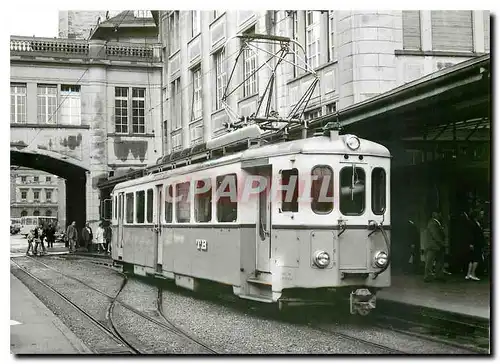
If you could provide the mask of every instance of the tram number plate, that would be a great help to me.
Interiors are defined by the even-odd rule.
[[[197,250],[203,251],[207,251],[207,241],[204,239],[196,239],[196,242]]]

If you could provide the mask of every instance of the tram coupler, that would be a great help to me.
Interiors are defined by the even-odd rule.
[[[368,315],[372,309],[376,308],[376,294],[371,292],[366,288],[360,288],[351,292],[350,297],[350,313],[354,315],[357,314],[364,316]]]

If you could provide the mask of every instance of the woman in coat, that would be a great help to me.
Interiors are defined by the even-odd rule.
[[[483,229],[479,221],[479,214],[477,211],[473,211],[470,216],[471,220],[471,243],[469,247],[470,249],[468,259],[468,271],[467,275],[465,279],[478,281],[480,280],[476,275],[476,270],[479,262],[482,261],[483,250],[485,246],[485,238],[484,234]]]
[[[104,244],[105,240],[104,235],[105,231],[104,233],[103,223],[99,223],[99,225],[96,231],[95,240],[95,244],[97,244],[98,251],[100,252],[104,252],[105,254],[106,250]]]

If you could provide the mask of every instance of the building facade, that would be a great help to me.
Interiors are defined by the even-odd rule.
[[[65,191],[64,180],[56,176],[41,171],[15,166],[11,170],[11,217],[34,216],[52,216],[57,217],[60,223],[64,226],[65,218]]]
[[[273,97],[271,107],[282,116],[287,115],[312,83],[314,76],[304,70],[305,65],[313,69],[320,79],[304,114],[304,119],[313,119],[358,103],[441,69],[489,52],[489,31],[490,19],[488,11],[281,11],[159,11],[159,34],[164,56],[162,84],[162,98],[167,101],[163,110],[166,138],[165,152],[172,152],[210,139],[225,132],[225,124],[231,118],[222,107],[221,96],[232,73],[233,77],[228,89],[243,85],[226,99],[228,105],[241,117],[248,116],[255,112],[259,98],[263,93],[270,74],[265,66],[255,76],[250,75],[268,58],[266,52],[274,53],[278,49],[276,45],[263,46],[263,52],[244,52],[233,69],[240,46],[238,34],[253,33],[289,37],[302,46],[292,45],[298,56],[289,63],[283,62],[276,72]]]
[[[79,226],[87,220],[96,224],[100,217],[101,209],[98,182],[111,176],[155,162],[162,153],[161,112],[161,48],[147,36],[140,44],[127,41],[118,42],[105,39],[106,32],[100,32],[98,37],[89,40],[73,39],[53,39],[22,37],[11,37],[10,45],[11,53],[10,73],[11,91],[11,164],[13,156],[23,156],[22,165],[44,170],[64,178],[66,183],[68,219],[76,219]],[[137,21],[127,18],[118,26],[127,28],[127,32],[134,28],[141,28]],[[157,40],[157,28],[152,30]],[[116,22],[115,18],[110,18],[109,22]],[[114,25],[118,33],[122,30]],[[154,22],[150,16],[148,22]]]

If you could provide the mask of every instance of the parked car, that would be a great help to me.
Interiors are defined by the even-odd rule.
[[[10,230],[10,234],[13,235],[14,235],[20,232],[21,228],[21,223],[20,219],[14,218],[11,219]]]

